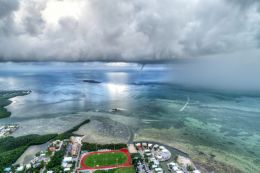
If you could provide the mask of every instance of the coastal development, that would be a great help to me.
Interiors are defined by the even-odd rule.
[[[86,120],[69,130],[61,134],[52,134],[44,136],[27,136],[16,138],[10,136],[19,128],[19,124],[8,124],[0,126],[0,138],[2,138],[1,143],[4,153],[9,152],[17,153],[12,155],[6,154],[2,156],[3,158],[7,156],[11,158],[11,160],[0,164],[5,167],[0,167],[0,172],[11,173],[20,173],[24,172],[29,173],[35,173],[39,172],[48,173],[57,173],[61,172],[76,173],[100,173],[104,172],[117,173],[201,173],[200,172],[185,153],[177,152],[170,147],[160,143],[145,141],[134,142],[115,144],[107,144],[89,143],[85,136],[77,136],[73,135],[73,132],[79,129],[81,125],[90,122]],[[19,157],[29,146],[41,144],[47,142],[48,140],[48,145],[45,149],[38,151],[30,161],[18,163],[14,163]],[[30,94],[31,91],[14,91],[12,92],[1,92],[1,99],[6,103],[1,105],[3,107],[11,103],[10,98],[18,96]],[[112,112],[123,111],[119,108],[113,108]],[[11,150],[7,145],[13,146],[18,145]],[[22,150],[18,153],[16,151],[17,147]],[[2,109],[7,112],[5,108]],[[22,142],[20,141],[29,141],[27,142]]]
[[[19,75],[14,77],[17,83],[24,81],[22,86],[30,86],[31,91],[22,90],[0,91],[0,173],[7,172],[26,172],[30,173],[45,172],[53,173],[66,172],[98,172],[130,173],[134,172],[143,173],[163,172],[168,173],[204,173],[213,172],[242,173],[259,172],[259,138],[258,111],[247,111],[252,109],[256,110],[260,99],[256,98],[245,99],[248,104],[244,105],[243,99],[215,93],[211,93],[204,95],[182,89],[174,88],[169,85],[154,83],[132,83],[139,80],[138,76],[133,78],[133,72],[118,73],[102,72],[102,77],[90,77],[81,72],[73,72],[71,77],[65,71],[55,73],[54,83],[49,83],[48,72],[41,76],[36,73],[33,77],[25,76],[22,81]],[[115,82],[128,75],[131,80],[119,84]],[[146,76],[157,76],[156,72],[152,73],[143,71]],[[47,85],[36,85],[37,82],[30,83],[30,81],[42,81]],[[81,81],[93,78],[101,83],[93,81]],[[162,73],[160,79],[166,74]],[[62,81],[56,77],[61,77]]]
[[[0,127],[0,138],[3,137],[5,137],[11,134],[16,131],[19,127],[19,125],[15,124],[9,124],[1,126]]]
[[[1,170],[6,173],[20,173],[24,172],[33,173],[41,172],[48,173],[57,173],[61,172],[76,173],[107,173],[105,172],[114,173],[154,173],[201,173],[192,162],[188,156],[180,155],[172,151],[169,147],[159,143],[146,141],[136,142],[129,144],[98,144],[82,142],[82,136],[71,136],[70,138],[61,140],[52,140],[46,149],[38,152],[29,163],[19,164],[14,164],[6,167]]]

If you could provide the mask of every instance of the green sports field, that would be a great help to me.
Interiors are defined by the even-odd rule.
[[[109,170],[98,170],[93,173],[135,173],[135,171],[133,167],[129,167],[127,168],[120,168]]]
[[[84,163],[85,161],[86,166],[92,167],[103,166],[111,166],[124,164],[127,160],[127,156],[124,153],[120,152],[110,152],[108,153],[102,153],[89,155],[85,160]]]

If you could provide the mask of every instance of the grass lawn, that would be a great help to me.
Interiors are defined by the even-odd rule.
[[[84,160],[85,164],[90,167],[103,166],[110,166],[123,164],[127,161],[127,157],[124,153],[120,152],[108,152],[110,153],[106,153],[94,154],[90,155]]]
[[[130,168],[120,168],[109,170],[104,171],[106,170],[98,170],[93,173],[135,173],[135,169],[132,167],[128,167]]]

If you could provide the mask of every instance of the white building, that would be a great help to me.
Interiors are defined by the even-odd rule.
[[[18,172],[20,172],[24,170],[24,166],[20,166],[15,170]]]
[[[163,173],[163,169],[161,168],[155,168],[155,172],[158,173]]]
[[[195,170],[191,173],[201,173],[199,170]]]
[[[177,170],[179,171],[176,171],[176,173],[185,173],[181,170]]]

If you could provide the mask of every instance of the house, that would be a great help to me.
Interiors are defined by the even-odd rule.
[[[149,149],[152,149],[153,144],[149,143],[148,146]]]
[[[25,168],[28,169],[30,169],[32,167],[31,164],[26,164]]]
[[[159,146],[158,144],[155,144],[153,148],[156,150],[160,147]]]
[[[81,147],[81,137],[77,137],[71,136],[73,137],[70,137],[71,146],[70,150],[70,154],[75,157],[77,156],[79,151]]]
[[[156,168],[154,169],[156,173],[163,173],[163,169],[161,168]]]
[[[147,143],[143,142],[142,145],[143,147],[147,147]]]
[[[195,170],[191,173],[201,173],[199,170]]]
[[[18,172],[20,172],[24,170],[24,166],[23,165],[19,166],[16,170]]]
[[[181,170],[177,170],[179,171],[176,171],[176,173],[185,173]]]
[[[152,152],[148,149],[145,149],[144,151],[145,153],[149,153]]]
[[[152,164],[152,169],[154,169],[158,167],[158,166],[154,164],[153,166]]]
[[[4,172],[8,173],[12,171],[13,170],[9,167],[8,167],[4,169]]]
[[[70,170],[70,168],[64,168],[63,172],[64,171],[65,172],[69,172]]]

